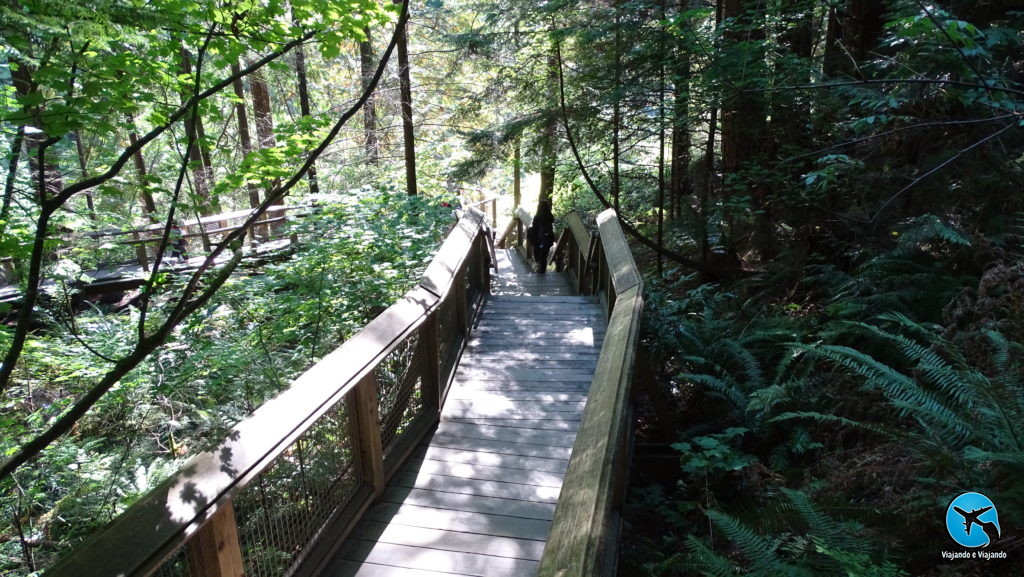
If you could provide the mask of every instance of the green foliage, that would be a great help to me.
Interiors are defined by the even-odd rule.
[[[283,388],[297,375],[354,333],[416,282],[451,224],[451,212],[437,200],[365,188],[325,201],[295,226],[300,238],[316,238],[319,242],[304,242],[288,257],[232,279],[210,303],[180,326],[169,343],[122,381],[65,437],[17,475],[17,485],[5,485],[0,502],[8,522],[16,515],[35,528],[30,536],[60,543],[38,549],[39,561],[56,556],[99,528],[180,466],[184,459],[219,441],[230,427]],[[92,351],[114,359],[128,352],[139,317],[137,309],[116,310],[102,304],[79,310],[73,319],[81,340],[71,336],[58,305],[46,330],[31,338],[16,386],[6,395],[0,419],[0,454],[8,455],[59,415],[79,393],[106,371],[109,365]],[[16,540],[0,544],[2,554],[18,560],[21,553]],[[173,301],[161,296],[154,305],[154,315]],[[169,285],[183,281],[168,275]]]
[[[850,326],[851,331],[868,336],[882,347],[898,351],[897,357],[884,360],[849,347],[823,344],[807,349],[814,355],[828,360],[857,375],[866,389],[880,391],[903,420],[911,434],[908,439],[912,446],[939,464],[963,462],[966,466],[977,465],[1005,468],[1007,473],[1015,476],[1024,472],[1024,389],[1021,382],[1020,352],[1011,356],[1011,351],[1023,351],[1022,345],[1010,342],[999,332],[990,330],[983,333],[991,348],[988,371],[970,362],[960,348],[942,338],[933,328],[919,324],[902,315],[892,314],[881,317],[891,328],[861,323]]]
[[[658,282],[651,283],[645,314],[646,328],[659,336],[652,344],[654,353],[659,356],[673,354],[682,369],[675,377],[676,382],[697,384],[706,392],[726,402],[731,417],[752,427],[757,427],[765,415],[777,404],[784,402],[792,390],[803,381],[798,355],[786,353],[786,345],[799,338],[800,324],[798,320],[785,317],[741,319],[734,316],[728,311],[736,305],[737,296],[719,290],[716,285],[706,284],[681,290],[682,286],[691,282],[691,277],[681,277],[663,288]]]
[[[682,453],[681,462],[681,469],[690,475],[712,471],[731,472],[739,471],[756,461],[756,457],[740,452],[734,445],[750,430],[733,426],[722,433],[696,437],[689,441],[672,444],[672,448]]]
[[[902,527],[846,511],[865,495],[830,494],[825,511],[815,502],[851,473],[820,466],[821,459],[839,457],[852,446],[876,447],[879,442],[907,448],[915,458],[913,490],[897,498],[915,514],[924,515],[960,489],[981,488],[996,497],[1010,516],[1021,509],[1020,491],[1014,480],[1021,476],[1022,368],[1023,348],[990,323],[977,325],[965,334],[915,319],[897,310],[915,311],[955,297],[951,289],[936,295],[919,287],[969,286],[979,281],[948,266],[975,242],[947,220],[927,215],[908,220],[874,256],[861,256],[862,266],[846,274],[831,268],[804,282],[814,286],[819,305],[775,304],[755,312],[741,297],[745,285],[733,282],[729,293],[716,286],[694,284],[694,278],[650,281],[647,338],[658,362],[673,368],[678,393],[701,400],[699,417],[687,419],[688,435],[673,447],[682,452],[678,485],[670,492],[646,490],[636,493],[637,502],[654,511],[672,531],[662,542],[643,541],[632,546],[645,574],[764,575],[801,574],[903,575],[912,562],[897,563],[890,549],[913,539],[915,520]],[[703,505],[717,537],[725,533],[732,544],[713,542],[695,512]],[[906,287],[890,300],[876,294],[883,287]],[[894,311],[860,321],[888,303]],[[913,262],[918,269],[886,268],[897,262]],[[829,481],[809,485],[808,475],[825,476]],[[897,270],[915,271],[902,277]]]
[[[784,532],[776,530],[770,537],[764,536],[749,524],[721,511],[711,510],[706,512],[708,518],[728,540],[745,563],[741,563],[733,556],[727,557],[715,551],[705,542],[692,536],[688,538],[689,562],[684,567],[688,574],[715,575],[734,575],[738,573],[754,576],[805,576],[825,574],[858,577],[896,577],[909,575],[893,562],[883,557],[865,540],[858,524],[835,519],[824,512],[802,491],[781,489],[786,500],[765,506],[765,510],[777,509],[772,513],[781,514],[790,509],[798,515]]]
[[[887,312],[898,312],[935,322],[939,321],[942,309],[958,293],[971,283],[970,277],[963,275],[964,260],[972,246],[971,240],[959,226],[933,215],[926,214],[895,225],[881,245],[872,251],[863,246],[851,247],[847,257],[857,265],[850,270],[843,271],[833,264],[811,264],[804,283],[822,296],[828,315],[843,320],[864,319]],[[930,289],[924,292],[919,289],[926,284]]]

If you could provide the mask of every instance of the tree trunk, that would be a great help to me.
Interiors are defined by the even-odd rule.
[[[311,117],[310,98],[308,88],[307,73],[303,48],[301,45],[297,48],[295,66],[296,66],[298,89],[300,104],[300,110],[303,117]],[[306,177],[310,194],[319,194],[319,187],[315,162],[309,168]]]
[[[252,95],[254,118],[256,127],[257,145],[259,149],[271,148],[276,146],[270,92],[262,70],[250,74],[250,90]],[[267,193],[275,187],[277,183],[276,181],[267,186]],[[283,199],[280,199],[273,204],[283,204]]]
[[[398,33],[397,46],[403,133],[407,188],[408,195],[417,195],[415,147],[410,70],[408,54],[408,17],[399,23],[400,29]]]
[[[143,210],[147,219],[154,223],[161,222],[156,216],[156,206],[155,201],[149,189],[147,178],[147,168],[140,148],[132,156],[133,163],[135,167],[139,184],[140,196]],[[129,141],[132,146],[136,145],[138,141],[137,132],[133,131],[129,133]]]
[[[620,214],[620,194],[621,190],[620,165],[621,97],[620,91],[621,87],[622,63],[621,32],[621,15],[620,2],[616,1],[614,7],[614,23],[615,27],[613,48],[614,54],[613,116],[612,123],[613,132],[612,137],[612,180],[611,184],[614,210]]]
[[[45,161],[45,149],[53,143],[43,131],[38,109],[34,107],[23,107],[23,114],[31,121],[26,123],[21,133],[30,170],[34,194],[38,203],[42,205],[47,198],[63,190],[63,183],[59,169],[54,163]],[[11,76],[16,97],[24,97],[35,91],[37,86],[32,77],[35,68],[25,62],[17,61],[18,66],[12,67]],[[5,202],[9,209],[10,203],[5,197]],[[13,165],[15,172],[17,165]],[[13,198],[13,188],[11,194]]]
[[[540,172],[540,186],[538,202],[552,200],[554,190],[555,170],[557,159],[556,145],[558,114],[558,61],[556,52],[552,49],[548,57],[548,73],[547,82],[548,98],[546,116],[541,137]]]
[[[276,141],[274,133],[274,128],[269,88],[261,70],[250,75],[250,90],[252,97],[257,139],[257,146],[260,149],[276,147]]]
[[[513,166],[513,206],[519,207],[521,203],[521,138],[517,136],[515,143]]]
[[[80,132],[76,131],[70,133],[75,142],[77,154],[79,161],[80,175],[80,179],[84,179],[88,177],[88,160],[86,150],[82,140]],[[95,210],[93,192],[90,190],[85,193],[85,198],[90,219],[93,224],[94,230],[98,222],[98,217]]]
[[[376,118],[376,95],[372,93],[363,107],[364,132],[365,136],[364,147],[367,164],[376,165],[379,159],[379,140],[377,135]],[[361,87],[365,92],[371,81],[374,70],[373,58],[374,59],[372,40],[370,28],[366,27],[364,31],[367,40],[359,43],[361,72]]]
[[[766,107],[763,90],[746,90],[747,86],[738,86],[723,101],[722,130],[723,172],[727,180],[723,188],[727,197],[739,190],[746,190],[750,197],[749,216],[739,223],[735,214],[729,214],[730,244],[735,245],[743,239],[763,259],[772,259],[774,254],[770,208],[768,203],[769,191],[764,182],[743,179],[742,171],[764,153],[768,133]],[[763,27],[754,26],[750,19],[758,14],[756,0],[726,0],[723,4],[723,18],[741,25],[742,31],[726,30],[726,41],[743,47],[733,55],[741,59],[744,73],[753,77],[764,77],[764,52],[756,43],[763,38]],[[752,221],[753,230],[747,232],[745,224]]]
[[[715,143],[719,111],[718,107],[713,106],[709,112],[708,135],[705,146],[704,181],[698,201],[699,216],[698,221],[699,225],[700,261],[703,265],[708,262],[710,255],[709,225],[710,221],[709,209],[711,192],[716,185],[715,158]],[[720,28],[723,18],[723,6],[724,0],[717,0],[716,4],[715,21],[716,28]]]
[[[192,165],[195,182],[196,193],[201,201],[200,212],[204,214],[211,214],[217,210],[216,204],[211,198],[210,193],[212,177],[212,168],[210,154],[205,142],[205,134],[200,115],[187,114],[184,119],[186,135],[193,143],[188,152],[189,161]],[[189,75],[193,74],[191,55],[185,47],[180,46],[180,65],[183,74]],[[191,97],[190,91],[185,91],[182,95],[183,101]]]
[[[863,79],[860,64],[870,55],[870,51],[876,47],[884,29],[884,15],[888,8],[888,2],[879,2],[875,0],[847,0],[844,4],[829,9],[823,70],[826,76],[850,76]]]
[[[665,111],[666,67],[663,60],[660,69],[658,104],[659,118],[659,144],[658,165],[657,236],[657,242],[659,249],[664,247],[664,211],[666,184],[665,177],[665,142],[666,138]],[[663,255],[659,250],[657,261],[657,268],[659,276],[663,273]],[[662,21],[665,17],[664,0],[662,0]]]
[[[6,231],[9,216],[9,212],[13,202],[16,180],[16,176],[22,151],[24,140],[24,125],[19,125],[10,146],[6,176],[2,201],[0,204],[0,236]]]
[[[239,142],[243,156],[247,156],[254,150],[252,142],[245,96],[243,79],[239,77],[233,81],[233,90],[237,99],[234,106],[238,126]],[[255,183],[249,182],[247,186],[248,196],[250,208],[255,209],[260,205],[260,198],[259,189]],[[240,65],[236,62],[231,64],[231,73],[236,76],[240,70]]]
[[[705,159],[704,174],[705,178],[698,201],[698,214],[700,254],[702,263],[706,263],[710,253],[709,227],[710,219],[709,209],[710,203],[710,195],[716,181],[715,166],[715,143],[718,120],[718,108],[711,107],[708,128],[708,136],[705,146]]]
[[[784,30],[781,36],[782,43],[779,49],[796,57],[796,59],[780,59],[776,64],[775,75],[782,84],[807,84],[812,80],[810,61],[812,57],[814,38],[813,7],[809,3],[814,0],[785,0],[779,6],[778,14]],[[779,94],[774,97],[771,115],[771,133],[778,143],[798,143],[804,139],[811,116],[810,102],[804,93],[793,91]],[[783,67],[783,62],[796,60],[795,67],[804,74],[796,79],[789,76],[791,70]]]
[[[311,116],[311,111],[304,46],[301,44],[295,49],[295,67],[297,78],[297,85],[300,104],[300,110],[302,117],[307,118]],[[306,176],[307,183],[311,194],[315,195],[319,194],[319,187],[315,162],[310,166]],[[299,26],[299,22],[293,17],[293,22],[295,26]]]
[[[684,198],[689,196],[690,139],[688,113],[690,64],[689,51],[679,42],[676,47],[676,60],[677,64],[673,81],[675,88],[675,97],[673,101],[673,115],[671,141],[669,196],[669,218],[679,218],[682,214],[681,206]],[[679,0],[679,12],[689,9],[690,0]]]

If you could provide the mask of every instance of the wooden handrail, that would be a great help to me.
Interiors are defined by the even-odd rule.
[[[93,239],[121,236],[128,236],[138,233],[159,231],[163,230],[164,223],[157,223],[124,230],[76,232],[60,235],[60,240],[69,241],[86,238]],[[198,226],[238,219],[248,218],[252,213],[253,208],[234,211],[201,217],[197,219],[187,219],[180,221],[182,228],[186,229]],[[273,213],[285,213],[303,209],[310,209],[310,205],[274,205],[267,208],[265,213],[269,216]]]
[[[276,556],[289,558],[288,573],[297,567],[316,568],[329,556],[330,546],[350,531],[356,519],[383,490],[386,480],[438,420],[441,403],[454,366],[445,374],[439,349],[460,350],[489,285],[482,213],[471,208],[449,234],[418,285],[373,320],[365,328],[295,380],[291,386],[240,423],[217,446],[190,459],[185,466],[123,513],[107,530],[76,549],[46,572],[47,577],[111,576],[142,577],[169,563],[188,567],[189,574],[211,577],[239,577],[254,557],[270,549]],[[333,489],[347,481],[352,487],[350,494],[314,522],[308,520],[306,498],[322,485],[295,488],[296,478],[265,477],[273,470],[304,467],[303,450],[329,452],[342,462],[323,484]],[[299,506],[301,520],[314,524],[308,531],[314,542],[240,544],[243,514],[249,522],[260,522],[290,505]],[[387,376],[395,387],[420,386],[419,411],[409,423],[388,424],[383,411],[403,417],[414,409],[410,394],[392,394],[379,380]],[[286,485],[272,511],[262,511],[262,517],[239,509],[239,498],[264,499],[277,483]],[[347,421],[347,427],[330,429],[329,443],[321,448],[319,429],[333,427],[340,421]],[[397,399],[405,399],[406,406],[394,411]],[[305,480],[315,472],[302,469],[301,482]]]
[[[472,207],[476,208],[485,214],[490,220],[490,225],[497,230],[500,225],[499,221],[498,206],[499,202],[512,201],[512,197],[510,194],[500,193],[491,196],[478,201],[473,201],[463,202],[462,206],[465,209]]]
[[[517,206],[513,212],[512,224],[510,222],[509,228],[503,236],[501,246],[507,249],[510,245],[518,248],[522,248],[524,255],[527,260],[532,262],[533,258],[533,252],[532,245],[527,238],[526,231],[532,224],[533,217],[531,213],[521,206]]]
[[[182,233],[176,237],[185,240],[192,238],[202,238],[205,249],[216,244],[207,242],[208,237],[219,234],[226,235],[238,229],[243,228],[242,224],[226,225],[226,221],[247,218],[253,213],[250,209],[206,217],[196,221],[182,223]],[[125,232],[132,235],[133,239],[117,241],[118,244],[134,246],[136,254],[136,262],[148,272],[150,259],[146,247],[150,245],[159,245],[164,239],[162,233],[164,225],[158,224]],[[263,219],[257,221],[251,225],[253,229],[248,238],[252,242],[258,229],[263,229],[269,238],[272,229],[269,225],[288,221],[288,211],[308,207],[292,206],[269,207]],[[209,224],[218,224],[213,230],[204,228]],[[292,234],[290,238],[292,243],[297,242],[296,235]],[[270,213],[280,213],[280,216],[270,217]],[[304,216],[309,213],[301,213],[293,216]],[[199,230],[188,232],[197,226]],[[123,233],[109,233],[114,235]],[[142,236],[147,233],[151,236]]]
[[[541,577],[601,577],[615,574],[621,510],[628,474],[631,427],[630,391],[639,337],[643,300],[643,282],[613,210],[609,209],[599,215],[596,248],[585,243],[586,235],[578,234],[570,220],[577,259],[589,254],[584,269],[594,266],[598,293],[606,306],[609,322],[584,411],[542,558],[539,573]]]

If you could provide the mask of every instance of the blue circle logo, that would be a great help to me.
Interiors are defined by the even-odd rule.
[[[1000,537],[1000,529],[997,511],[993,502],[987,496],[974,492],[968,492],[960,495],[951,502],[946,513],[946,527],[951,537],[962,546],[970,548],[985,547]]]

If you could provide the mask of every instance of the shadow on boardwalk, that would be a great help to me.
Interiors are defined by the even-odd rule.
[[[576,296],[564,273],[535,274],[515,252],[500,251],[492,291],[459,364],[436,431],[412,455],[340,549],[324,575],[335,577],[431,577],[467,575],[494,577],[536,575],[602,343],[605,321],[593,298]]]

